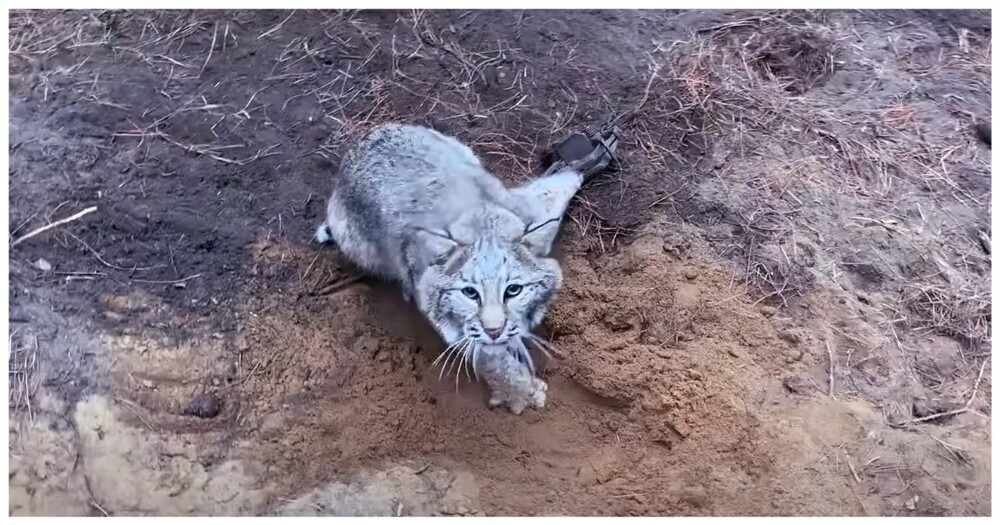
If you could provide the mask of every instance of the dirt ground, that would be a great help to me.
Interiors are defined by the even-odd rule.
[[[358,12],[35,12],[10,14],[10,233],[12,240],[95,205],[95,211],[10,247],[10,514],[19,515],[293,514],[298,515],[987,515],[991,514],[990,145],[975,126],[991,122],[989,12],[468,11]],[[545,365],[551,404],[520,416],[486,408],[483,387],[429,367],[443,346],[392,286],[357,278],[332,249],[310,242],[344,147],[376,123],[401,120],[433,126],[467,141],[495,172],[513,185],[543,171],[547,144],[613,110],[626,134],[621,167],[588,184],[574,205],[559,247],[566,283],[542,330],[567,357]]]

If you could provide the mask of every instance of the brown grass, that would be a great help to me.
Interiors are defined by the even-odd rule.
[[[32,400],[39,385],[35,378],[37,368],[38,340],[36,336],[30,337],[22,336],[18,330],[13,330],[9,336],[9,345],[10,352],[8,368],[9,380],[9,407],[15,410],[26,410],[30,421],[34,419],[34,410],[32,404]]]
[[[988,349],[991,337],[991,295],[988,282],[983,286],[970,283],[948,284],[949,285],[918,283],[909,285],[903,297],[903,304],[911,314],[908,321],[913,328],[930,331],[942,335],[956,338],[976,350]]]

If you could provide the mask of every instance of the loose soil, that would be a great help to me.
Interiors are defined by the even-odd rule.
[[[15,515],[178,515],[201,514],[378,515],[990,515],[990,153],[974,126],[991,121],[989,12],[459,11],[268,12],[24,11],[10,13],[10,235],[13,239],[93,205],[97,211],[10,248],[10,514]],[[430,368],[443,346],[393,286],[364,278],[311,238],[344,149],[370,126],[397,120],[432,126],[468,142],[498,176],[515,185],[543,171],[546,146],[610,111],[627,134],[620,167],[587,185],[574,205],[558,248],[566,282],[541,331],[566,355],[542,370],[550,385],[548,407],[518,416],[486,407],[483,386]]]

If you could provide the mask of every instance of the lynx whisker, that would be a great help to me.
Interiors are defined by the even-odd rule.
[[[439,380],[441,380],[444,374],[447,364],[452,356],[455,354],[457,348],[464,344],[469,340],[467,336],[448,346],[431,365],[433,367],[443,358],[444,360],[441,364],[441,368],[439,374]]]

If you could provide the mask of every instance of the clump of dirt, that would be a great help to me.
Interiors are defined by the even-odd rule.
[[[10,236],[17,238],[94,205],[98,210],[11,248],[10,514],[585,515],[989,515],[990,508],[989,154],[969,123],[989,120],[989,27],[952,13],[912,15],[899,27],[895,12],[389,12],[22,11],[11,14]],[[584,187],[559,244],[566,284],[542,330],[568,356],[542,368],[551,388],[548,407],[519,416],[487,409],[481,384],[430,367],[442,348],[434,333],[393,287],[358,276],[336,253],[309,242],[342,151],[365,130],[391,119],[431,125],[470,144],[491,170],[513,185],[542,171],[543,148],[613,109],[626,133],[621,167]]]

